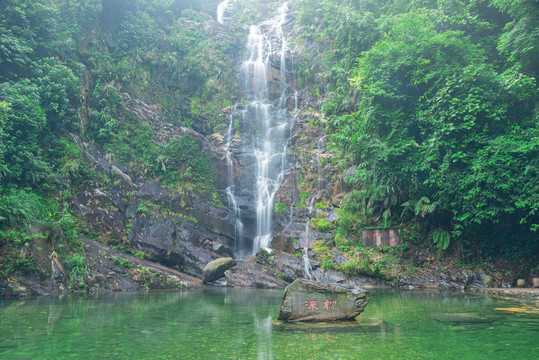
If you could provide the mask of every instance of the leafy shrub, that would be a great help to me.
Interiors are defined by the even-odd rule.
[[[65,258],[64,264],[66,268],[70,275],[70,281],[73,285],[77,283],[77,279],[85,276],[87,271],[86,258],[81,254],[76,254],[72,255],[66,255]]]
[[[41,219],[43,215],[43,199],[39,196],[31,192],[27,189],[20,190],[16,189],[0,189],[0,229],[7,227],[22,226],[26,225],[31,221]]]
[[[127,259],[119,257],[113,256],[113,261],[120,266],[126,268],[126,269],[130,269],[133,268],[133,264]]]
[[[329,232],[332,227],[332,223],[324,219],[320,218],[312,218],[311,221],[311,228],[316,229],[321,232]]]
[[[324,257],[324,258],[320,265],[323,270],[326,271],[330,270],[335,268],[335,266],[332,260],[328,257]]]
[[[277,212],[287,212],[288,210],[288,206],[285,204],[280,202],[276,202],[274,206],[274,211]]]

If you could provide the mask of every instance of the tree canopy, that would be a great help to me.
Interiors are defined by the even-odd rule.
[[[331,46],[327,53],[325,70],[331,92],[322,109],[330,119],[328,127],[338,148],[351,165],[357,166],[352,181],[358,188],[356,195],[349,198],[348,211],[356,214],[360,225],[393,226],[415,223],[423,234],[436,241],[441,233],[455,244],[487,255],[501,251],[517,257],[538,253],[537,232],[539,224],[539,137],[537,98],[538,5],[536,1],[386,1],[382,2],[325,0],[316,2],[299,1],[300,19],[305,18],[305,24],[322,9],[325,17],[316,17],[315,27],[322,30]],[[446,249],[449,242],[435,244]]]

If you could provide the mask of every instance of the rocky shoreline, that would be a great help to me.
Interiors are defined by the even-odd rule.
[[[199,277],[195,277],[157,263],[135,257],[89,239],[83,239],[87,271],[76,278],[77,284],[68,284],[70,277],[60,268],[52,271],[54,276],[25,275],[13,276],[0,284],[0,298],[14,298],[84,292],[95,293],[155,290],[183,290],[208,287]],[[487,287],[483,282],[487,276],[464,269],[459,273],[455,270],[434,271],[425,268],[419,275],[400,279],[398,283],[388,284],[374,277],[364,276],[349,276],[334,270],[322,270],[319,263],[313,261],[313,278],[321,284],[336,284],[366,288],[391,288],[407,290],[430,290],[472,292],[502,297],[539,300],[539,288],[505,288]],[[224,272],[227,286],[234,287],[283,289],[295,280],[305,278],[305,270],[302,258],[288,253],[266,249],[262,249],[254,255],[246,259],[237,261],[236,265]]]

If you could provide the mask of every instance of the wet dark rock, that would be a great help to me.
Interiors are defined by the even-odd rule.
[[[123,172],[118,166],[112,165],[111,168],[111,176],[113,181],[115,182],[119,181],[121,188],[126,191],[133,191],[137,189],[137,187],[133,182],[130,176]]]
[[[244,263],[229,270],[225,273],[227,284],[227,286],[236,287],[266,288],[270,289],[275,288],[284,288],[287,284],[285,281],[278,277],[268,273],[261,268],[250,263]]]
[[[347,281],[347,277],[342,273],[333,270],[323,271],[323,270],[319,268],[315,270],[314,270],[312,274],[315,279],[319,282],[326,284],[331,284],[344,283]]]
[[[215,259],[225,256],[232,256],[232,249],[227,244],[231,239],[215,233],[214,227],[208,227],[200,222],[196,223],[185,219],[180,216],[169,215],[169,220],[162,217],[149,217],[141,214],[134,217],[129,237],[132,244],[139,249],[147,252],[151,255],[151,259],[167,266],[177,268],[194,276],[202,276],[202,270],[207,263]],[[212,242],[205,242],[209,238],[215,238]]]
[[[176,268],[195,276],[201,276],[203,267],[210,261],[220,257],[232,256],[232,247],[235,238],[234,217],[230,210],[221,204],[227,199],[224,190],[218,190],[221,179],[217,179],[217,188],[213,191],[173,191],[164,187],[159,181],[145,181],[140,178],[134,181],[129,169],[113,162],[111,158],[102,154],[98,147],[73,136],[87,158],[94,164],[95,170],[110,178],[110,183],[97,184],[90,189],[79,194],[74,205],[75,211],[81,214],[91,231],[99,234],[100,240],[116,242],[122,239],[127,239],[133,247],[148,253],[151,259],[167,266]],[[128,110],[152,127],[159,136],[157,140],[164,144],[188,136],[196,140],[201,148],[210,156],[211,166],[220,167],[220,161],[223,156],[221,150],[213,148],[201,135],[191,130],[167,123],[163,120],[159,111],[136,99],[124,94],[124,103]],[[203,245],[206,239],[212,239],[211,247]]]
[[[274,236],[272,240],[271,247],[273,249],[289,253],[293,253],[296,249],[295,248],[295,242],[293,238],[289,236],[287,236],[281,233],[281,234]]]
[[[305,276],[303,262],[302,258],[287,253],[276,251],[269,252],[265,249],[260,249],[255,255],[255,263],[260,266],[268,272],[275,275],[289,283],[298,278],[301,278]]]
[[[49,295],[63,292],[65,289],[64,285],[51,279],[48,279],[36,276],[14,276],[9,282],[0,283],[0,298],[8,298],[15,297],[22,298],[32,296],[45,295]]]
[[[57,257],[52,257],[51,262],[51,274],[54,279],[64,279],[66,278],[66,274],[60,261]]]
[[[350,320],[355,318],[363,311],[369,300],[367,291],[357,288],[349,287],[333,284],[322,284],[318,282],[306,280],[296,280],[285,289],[278,319],[286,321],[323,321]]]
[[[457,278],[457,281],[462,282],[465,286],[469,286],[472,282],[475,275],[474,274],[471,270],[465,269],[461,271]]]
[[[74,140],[97,172],[109,181],[98,182],[79,194],[73,207],[76,212],[82,215],[90,231],[99,234],[99,240],[105,242],[123,242],[127,240],[135,248],[147,252],[151,259],[167,266],[174,267],[196,276],[201,276],[203,268],[208,262],[220,257],[232,256],[232,248],[235,238],[234,217],[230,210],[222,204],[226,203],[226,177],[219,176],[215,177],[215,189],[203,191],[170,190],[157,181],[144,178],[139,169],[132,168],[128,165],[115,162],[113,157],[107,155],[94,143],[87,142],[82,138],[72,134]],[[169,122],[159,106],[151,105],[126,93],[122,93],[122,103],[125,109],[152,128],[154,135],[153,141],[160,146],[165,146],[173,141],[180,140],[186,136],[196,141],[201,151],[201,156],[208,156],[211,170],[218,175],[222,169],[225,153],[222,146],[214,146],[201,134],[181,126],[176,122]],[[212,239],[212,245],[203,245],[206,239]]]
[[[185,256],[181,253],[180,249],[177,248],[155,238],[146,237],[140,241],[135,242],[134,245],[136,248],[146,253],[153,260],[166,266],[174,268],[182,268],[185,266],[186,262]]]
[[[301,258],[280,251],[261,249],[257,253],[226,272],[227,285],[235,287],[270,288],[284,288],[289,283],[304,276],[303,264]]]
[[[214,240],[210,240],[208,239],[203,242],[203,246],[208,249],[219,255],[226,257],[228,256],[232,256],[233,252],[232,248],[227,244],[220,241],[216,239]]]
[[[236,261],[232,258],[219,258],[208,263],[203,270],[202,275],[202,280],[205,284],[219,279],[225,276],[225,271],[226,271],[236,265]]]
[[[178,271],[153,262],[136,258],[128,254],[115,250],[104,244],[85,238],[81,238],[83,246],[81,254],[84,258],[86,271],[75,278],[64,272],[64,266],[59,258],[53,256],[51,261],[41,264],[40,271],[35,274],[13,275],[9,280],[4,282],[0,281],[0,297],[19,297],[50,295],[73,291],[78,292],[95,292],[132,291],[144,289],[179,289],[201,287],[202,283],[200,280]]]
[[[88,239],[82,239],[84,246],[84,251],[88,270],[85,275],[78,280],[86,285],[81,290],[93,292],[126,291],[132,291],[146,288],[157,289],[191,288],[203,286],[201,281],[181,272],[147,260],[142,260],[121,252],[112,249],[104,244]]]
[[[478,273],[474,274],[473,280],[471,285],[477,287],[483,287],[490,288],[495,287],[495,283],[494,282],[493,277],[485,273],[484,271],[480,270]]]

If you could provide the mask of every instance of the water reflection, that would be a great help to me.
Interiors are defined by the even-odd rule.
[[[371,291],[371,301],[357,323],[288,324],[276,321],[282,291],[217,288],[211,290],[188,292],[168,292],[51,297],[28,300],[5,300],[0,302],[0,358],[13,359],[78,357],[87,359],[122,358],[164,358],[199,359],[204,358],[245,359],[316,358],[386,358],[505,359],[509,358],[534,359],[539,357],[535,341],[539,323],[538,315],[517,313],[501,313],[493,309],[524,306],[511,301],[466,294],[426,292]]]

